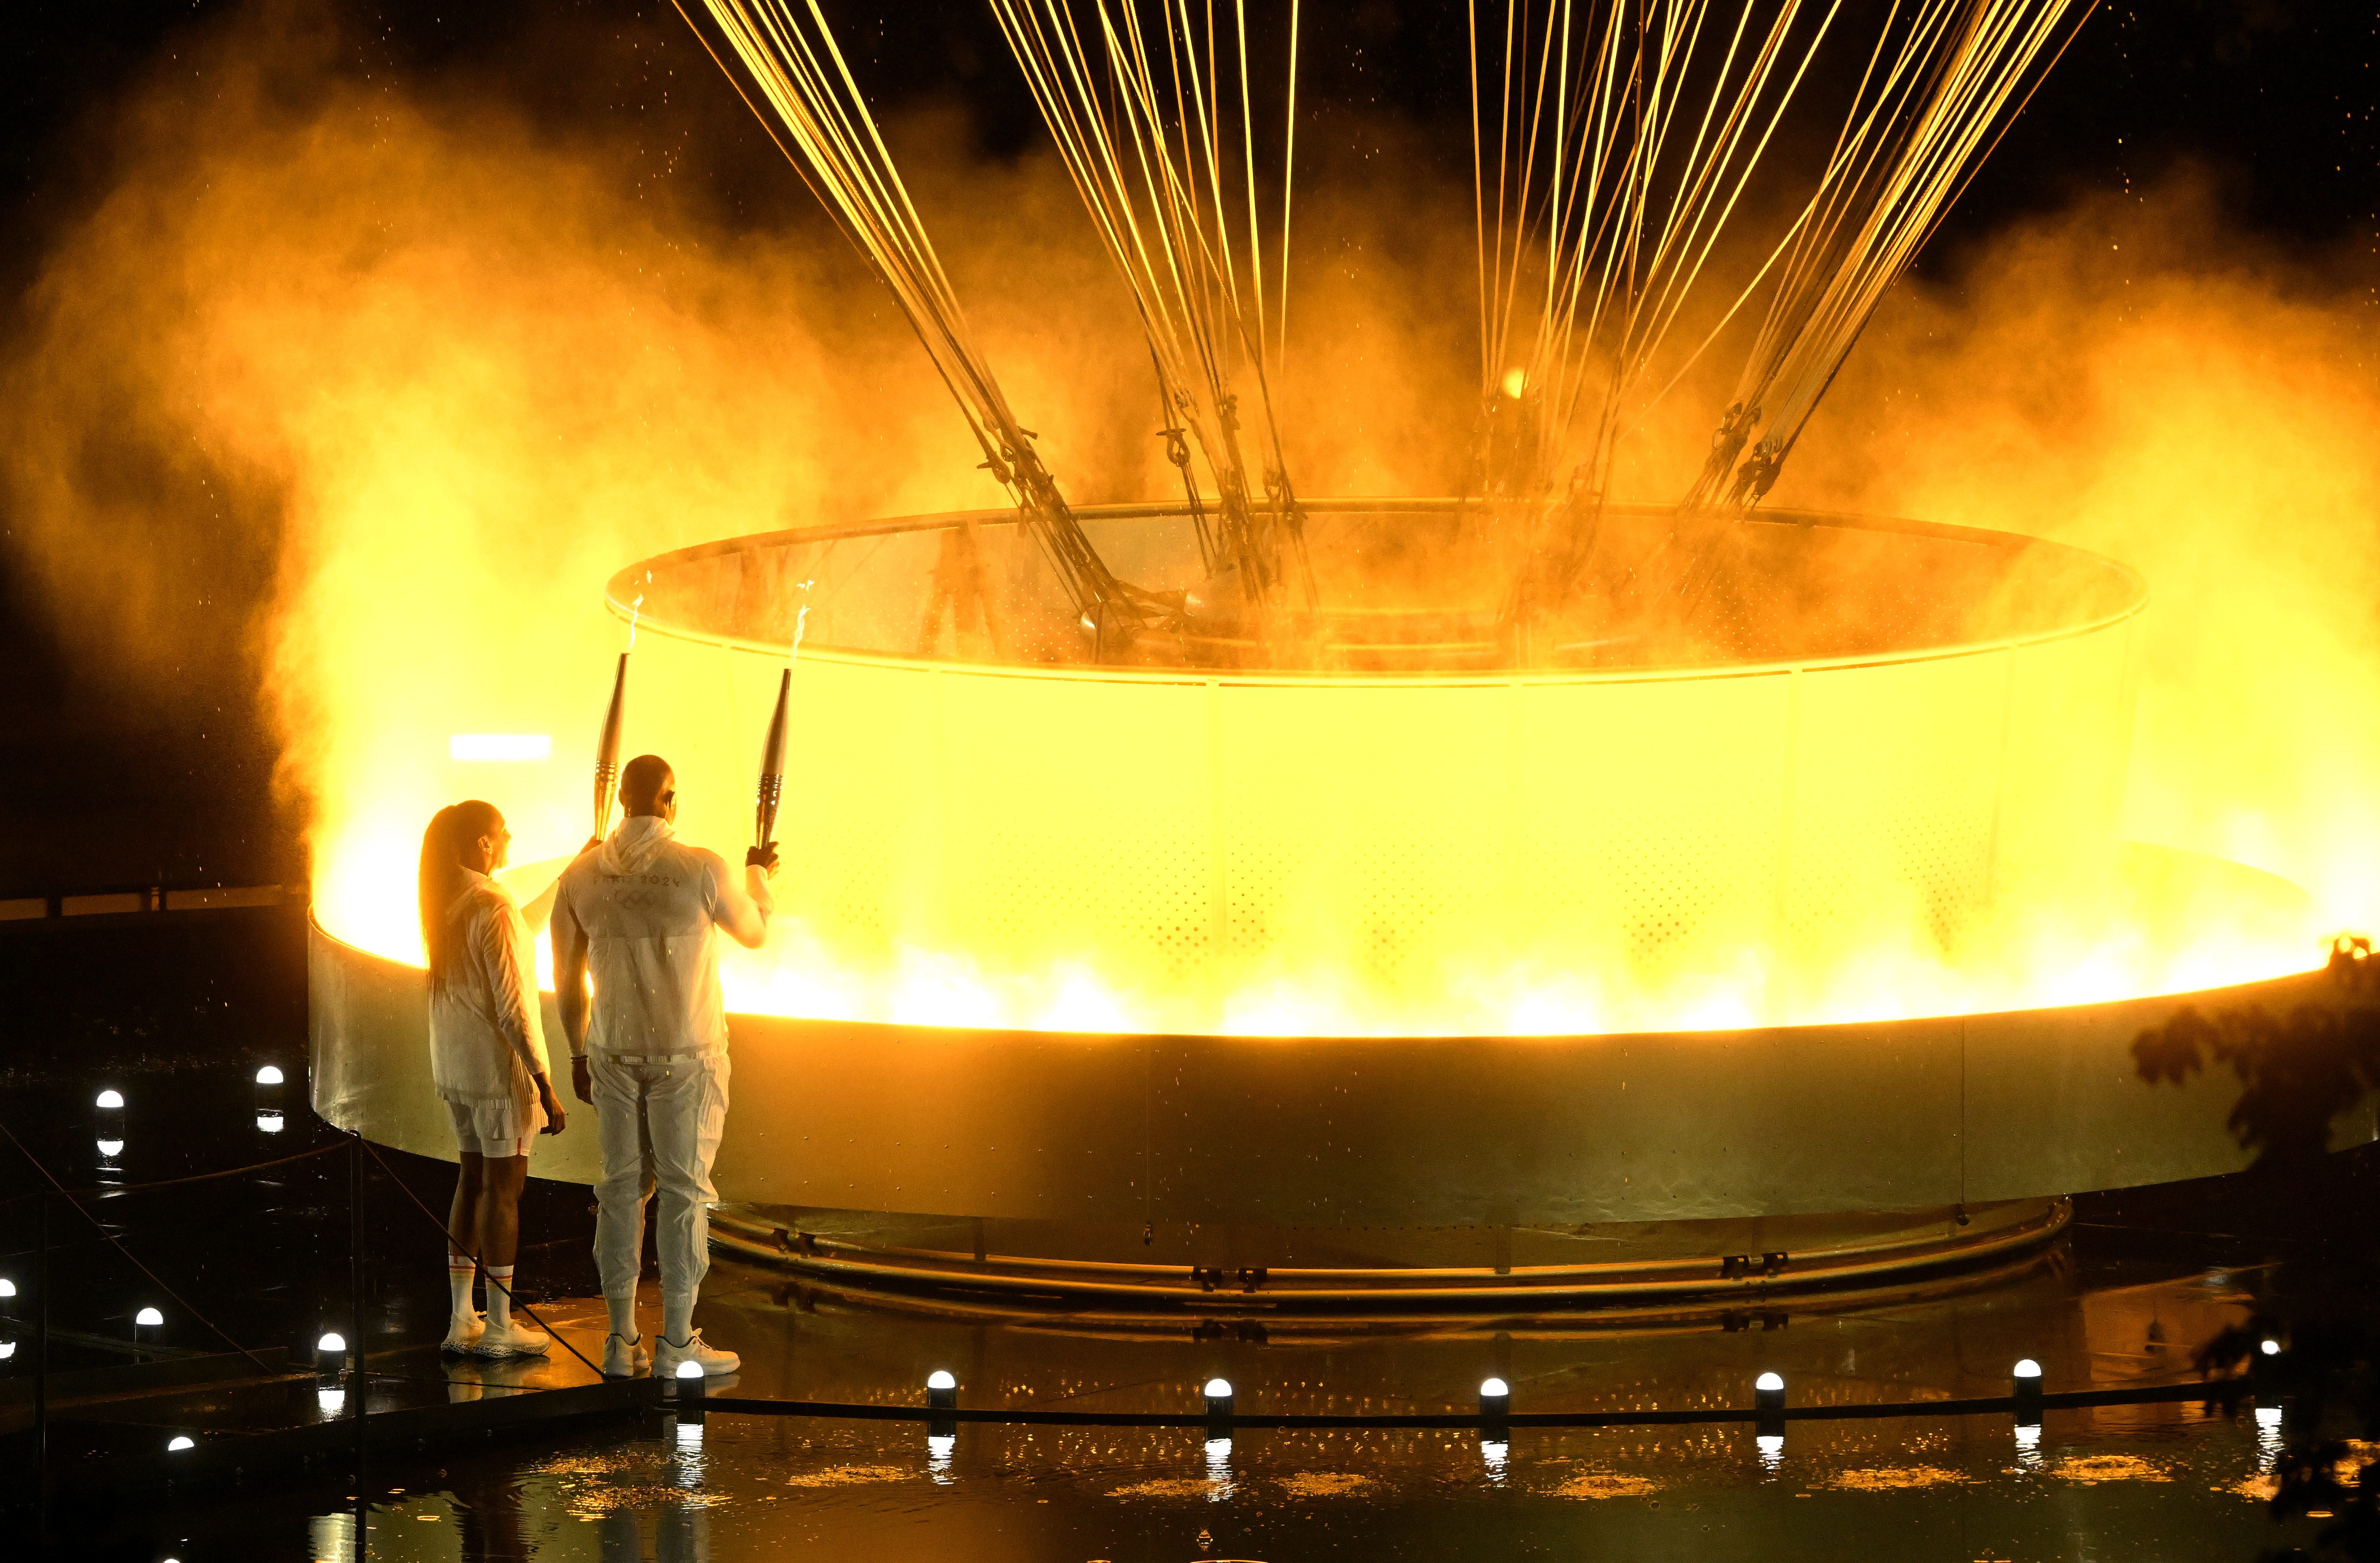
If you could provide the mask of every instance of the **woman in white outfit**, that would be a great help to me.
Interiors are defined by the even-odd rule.
[[[489,876],[505,865],[511,837],[501,813],[489,803],[470,801],[441,808],[425,831],[419,866],[419,908],[429,970],[431,1072],[437,1091],[448,1107],[458,1142],[460,1170],[448,1229],[451,1322],[443,1349],[488,1356],[543,1355],[552,1344],[550,1335],[511,1321],[510,1308],[518,1232],[517,1202],[525,1183],[530,1136],[562,1132],[566,1119],[550,1079],[530,936],[514,897]],[[475,1253],[487,1276],[485,1324],[471,1307]]]

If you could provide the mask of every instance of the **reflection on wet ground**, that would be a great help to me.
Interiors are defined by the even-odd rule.
[[[2320,1521],[2278,1528],[2266,1516],[2260,1478],[2273,1453],[2255,1424],[2163,1412],[2138,1424],[2052,1412],[2037,1442],[2020,1445],[2007,1418],[1917,1418],[1871,1424],[1794,1424],[1779,1450],[1759,1449],[1751,1428],[1528,1432],[1492,1441],[1456,1432],[1249,1432],[1212,1440],[1195,1430],[1021,1429],[971,1424],[948,1440],[916,1426],[710,1414],[699,1429],[661,1418],[548,1449],[492,1452],[380,1483],[364,1531],[370,1556],[395,1559],[753,1560],[772,1557],[1103,1559],[1609,1557],[1947,1559],[2249,1559],[2284,1540],[2306,1540]],[[257,1555],[354,1558],[355,1510],[345,1506],[251,1531]]]
[[[2282,1444],[2306,1438],[2285,1406],[2249,1406],[2234,1420],[2177,1401],[2050,1412],[2036,1431],[2000,1416],[1912,1415],[1791,1422],[1778,1439],[1743,1422],[1621,1428],[1479,1430],[1109,1428],[874,1422],[710,1412],[699,1424],[650,1414],[372,1460],[359,1500],[346,1470],[304,1485],[58,1517],[68,1557],[140,1559],[697,1559],[964,1557],[1070,1560],[1535,1557],[2218,1560],[2236,1563],[2313,1534],[2321,1520],[2276,1523],[2265,1502]],[[2339,1293],[2374,1209],[2380,1155],[2330,1157],[2306,1187],[2230,1181],[2082,1199],[2070,1238],[2016,1282],[1937,1301],[1658,1330],[1417,1327],[1270,1341],[1183,1316],[1134,1337],[851,1306],[773,1270],[715,1264],[700,1316],[711,1339],[746,1357],[733,1396],[917,1406],[928,1373],[953,1373],[963,1406],[1139,1413],[1196,1412],[1208,1376],[1230,1378],[1242,1414],[1469,1412],[1487,1376],[1508,1380],[1517,1413],[1744,1409],[1755,1374],[1779,1372],[1796,1408],[2004,1395],[2017,1358],[2040,1361],[2050,1390],[2184,1382],[2199,1345],[2277,1294]],[[10,964],[25,1021],[49,1041],[5,1060],[5,1121],[71,1184],[172,1178],[302,1150],[328,1139],[293,1088],[277,1128],[262,1127],[254,1072],[271,1062],[303,1079],[302,967],[233,963],[195,932],[180,947],[79,945]],[[251,1348],[287,1348],[347,1317],[345,1191],[334,1160],[92,1204],[118,1238],[203,1315]],[[443,1318],[442,1242],[383,1179],[366,1211],[375,1404],[465,1402],[588,1382],[584,1365],[446,1363],[431,1347]],[[176,1309],[152,1342],[131,1338],[149,1283],[87,1228],[60,1251],[55,1364],[63,1372],[224,1346]],[[586,1191],[544,1185],[524,1209],[525,1278],[560,1333],[592,1354],[602,1328],[588,1270]],[[305,1380],[191,1399],[218,1422],[341,1414]],[[158,1443],[155,1411],[85,1406],[80,1425]],[[28,1206],[0,1208],[0,1277],[26,1264]],[[392,1156],[395,1174],[442,1206],[450,1169]],[[126,1094],[113,1151],[98,1146],[93,1103],[103,1087]],[[22,1351],[0,1363],[0,1400],[22,1388]],[[225,932],[234,954],[287,934]]]

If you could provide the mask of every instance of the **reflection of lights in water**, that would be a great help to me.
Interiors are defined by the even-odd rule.
[[[168,1441],[166,1448],[169,1453],[187,1450],[194,1448],[194,1439],[188,1436],[176,1436]]]
[[[284,1127],[284,1114],[278,1111],[270,1112],[261,1112],[256,1115],[256,1127],[260,1132],[267,1133],[280,1133]]]
[[[2259,1472],[2271,1472],[2283,1448],[2282,1424],[2283,1415],[2281,1407],[2257,1406],[2254,1410],[2258,1467]]]
[[[125,1141],[118,1139],[101,1139],[96,1142],[96,1146],[99,1157],[104,1161],[112,1160],[121,1155],[125,1147]]]
[[[309,1522],[310,1543],[307,1556],[317,1563],[352,1563],[355,1558],[355,1518],[350,1512],[311,1516]]]
[[[346,1391],[340,1388],[317,1388],[318,1409],[327,1415],[337,1415],[343,1412]]]
[[[1759,1462],[1765,1472],[1774,1472],[1781,1467],[1784,1441],[1782,1434],[1761,1434],[1755,1439]]]
[[[951,1434],[929,1434],[928,1438],[929,1472],[931,1480],[940,1484],[951,1484],[955,1481],[952,1472],[955,1444],[955,1436]]]
[[[1480,1443],[1481,1455],[1487,1477],[1491,1484],[1501,1486],[1505,1478],[1509,1458],[1509,1442],[1502,1439],[1482,1439]]]
[[[0,1361],[5,1361],[12,1359],[18,1347],[15,1341],[0,1341]]]
[[[2043,1430],[2039,1424],[2020,1424],[2013,1430],[2019,1467],[2030,1472],[2042,1470],[2043,1460],[2040,1449]]]
[[[698,1420],[684,1420],[673,1418],[670,1440],[674,1449],[678,1473],[675,1484],[686,1490],[700,1488],[704,1478],[703,1424]]]
[[[112,1088],[102,1091],[95,1099],[95,1108],[105,1110],[122,1109],[125,1106],[125,1099],[119,1092]]]
[[[1209,1437],[1205,1444],[1206,1474],[1209,1484],[1209,1499],[1219,1501],[1230,1496],[1232,1491],[1231,1456],[1232,1440],[1228,1437]]]
[[[284,1073],[278,1066],[267,1064],[260,1069],[255,1077],[255,1083],[260,1085],[278,1085],[285,1083]]]

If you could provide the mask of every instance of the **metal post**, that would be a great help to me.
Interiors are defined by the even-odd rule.
[[[36,1270],[37,1302],[34,1339],[35,1378],[34,1388],[35,1485],[37,1537],[46,1540],[48,1399],[47,1393],[49,1324],[51,1307],[50,1203],[46,1187],[36,1193],[39,1254]]]
[[[368,1393],[364,1243],[362,1140],[358,1132],[351,1144],[348,1163],[348,1201],[350,1208],[350,1326],[349,1345],[353,1365],[348,1377],[348,1409],[354,1427],[354,1447],[357,1491],[360,1502],[365,1476],[365,1416]],[[359,1513],[358,1531],[359,1545],[363,1523]]]

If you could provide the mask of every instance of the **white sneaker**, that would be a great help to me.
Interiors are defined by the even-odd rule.
[[[691,1330],[686,1341],[674,1343],[664,1338],[658,1338],[654,1353],[652,1370],[656,1377],[674,1378],[681,1364],[691,1360],[699,1363],[706,1377],[732,1374],[740,1368],[740,1358],[736,1353],[712,1348],[703,1339],[699,1327]]]
[[[477,1313],[455,1314],[450,1320],[450,1327],[440,1348],[443,1352],[468,1353],[474,1350],[484,1330],[484,1319]]]
[[[552,1345],[552,1336],[516,1322],[502,1326],[487,1325],[471,1349],[473,1354],[485,1357],[544,1356]]]
[[[626,1378],[650,1367],[652,1361],[651,1353],[642,1347],[640,1337],[632,1339],[611,1333],[605,1339],[602,1372],[607,1378]]]

